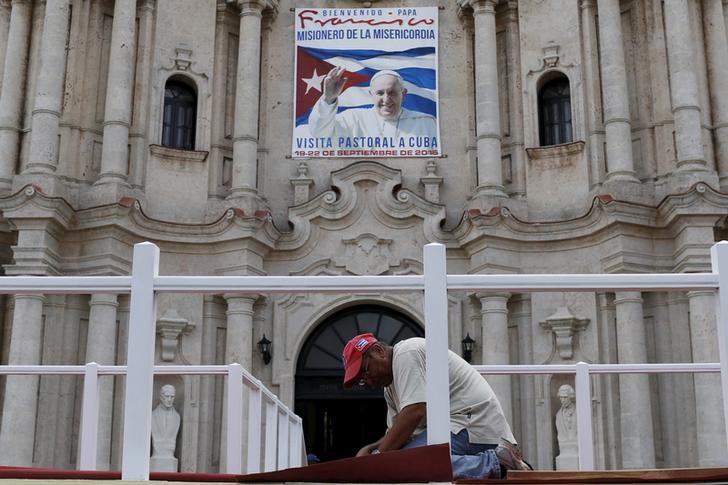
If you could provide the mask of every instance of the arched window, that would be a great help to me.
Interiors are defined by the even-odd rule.
[[[540,145],[545,146],[573,142],[571,118],[570,88],[568,79],[562,75],[545,83],[539,91],[538,101],[539,105]]]
[[[177,80],[169,80],[165,86],[162,141],[162,145],[167,147],[185,150],[194,150],[195,146],[196,113],[197,99],[194,90],[186,84]]]

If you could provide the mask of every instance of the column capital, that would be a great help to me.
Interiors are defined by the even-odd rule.
[[[457,4],[460,9],[472,9],[474,14],[480,10],[479,14],[485,12],[480,9],[485,9],[494,11],[496,6],[500,0],[458,0]]]
[[[615,293],[615,305],[619,305],[625,303],[637,303],[642,304],[643,300],[641,292],[637,291],[619,291]]]
[[[279,0],[237,0],[237,3],[240,8],[240,17],[251,15],[262,16],[263,11],[274,16],[277,15]]]
[[[101,305],[115,307],[113,308],[118,308],[118,300],[116,294],[92,294],[89,302],[89,306]]]
[[[227,305],[226,315],[237,314],[244,314],[253,315],[253,306],[260,296],[256,294],[247,294],[245,295],[228,293],[230,294],[224,294],[223,297],[226,301]]]

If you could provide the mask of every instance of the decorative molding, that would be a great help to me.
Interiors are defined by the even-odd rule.
[[[574,63],[566,64],[560,64],[560,56],[559,52],[561,46],[550,40],[542,49],[543,54],[539,68],[533,70],[529,70],[527,74],[529,76],[541,73],[551,69],[560,68],[566,69],[575,67]]]
[[[307,202],[310,197],[310,190],[314,183],[314,181],[308,174],[308,165],[305,161],[301,161],[297,166],[297,176],[290,179],[290,183],[294,186],[294,205],[298,205]]]
[[[171,362],[175,359],[180,341],[180,335],[191,332],[195,328],[195,324],[185,319],[180,317],[175,309],[171,309],[167,311],[168,312],[156,321],[157,335],[160,335],[161,356],[161,360],[165,362]]]
[[[162,146],[163,145],[150,144],[149,146],[151,154],[166,161],[189,163],[200,163],[205,161],[209,153],[208,151],[186,150],[179,149]]]
[[[190,74],[208,80],[209,78],[207,74],[203,72],[198,72],[191,68],[197,63],[193,59],[193,51],[184,44],[181,44],[179,47],[175,48],[175,56],[169,58],[170,62],[167,66],[161,66],[160,69],[164,71],[175,71]]]
[[[542,160],[555,159],[572,158],[579,155],[584,152],[585,142],[580,140],[578,141],[556,145],[538,147],[526,148],[526,153],[528,154],[529,160]]]
[[[580,319],[574,316],[567,306],[561,306],[549,317],[544,321],[540,322],[540,326],[547,330],[552,332],[554,336],[554,346],[560,357],[564,360],[572,360],[575,346],[574,339],[576,332],[583,330],[589,323],[590,319]]]
[[[417,194],[402,187],[402,175],[401,170],[390,168],[380,163],[371,161],[360,161],[331,173],[331,189],[317,195],[307,202],[289,208],[289,220],[293,231],[283,234],[278,246],[279,250],[294,250],[315,245],[321,229],[335,231],[350,227],[363,217],[372,216],[392,230],[405,229],[410,230],[414,225],[421,226],[427,242],[449,242],[452,238],[442,230],[441,224],[445,218],[445,206],[428,201]]]
[[[344,255],[336,262],[338,266],[343,266],[351,273],[358,275],[379,275],[388,271],[391,266],[399,266],[399,261],[394,256],[390,250],[392,240],[380,238],[370,233],[364,233],[355,238],[342,240],[345,246]]]

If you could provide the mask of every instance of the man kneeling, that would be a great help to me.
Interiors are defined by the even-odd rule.
[[[383,389],[388,409],[387,421],[388,429],[383,438],[360,449],[357,456],[426,445],[426,405],[425,386],[426,352],[424,338],[412,338],[401,341],[392,347],[381,342],[371,333],[357,335],[347,343],[343,351],[343,359],[345,370],[344,387],[349,389],[356,384]],[[454,479],[485,478],[503,478],[508,470],[528,470],[532,469],[523,459],[497,397],[485,379],[457,354],[449,350],[448,358],[450,407],[451,457]]]

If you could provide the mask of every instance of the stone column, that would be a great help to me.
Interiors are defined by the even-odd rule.
[[[695,373],[694,376],[697,429],[698,467],[722,467],[728,465],[728,450],[726,443],[724,416],[719,410],[723,409],[720,374]],[[692,291],[688,293],[689,304],[690,332],[693,358],[693,362],[719,362],[718,341],[716,322],[714,293],[710,291]]]
[[[102,365],[116,365],[117,317],[118,304],[116,295],[104,294],[95,294],[90,297],[86,352],[86,362],[95,362]],[[99,377],[99,410],[97,456],[97,470],[109,470],[111,462],[111,447],[113,407],[114,378],[109,376]]]
[[[477,167],[477,185],[474,199],[481,199],[489,197],[506,197],[503,186],[500,121],[499,116],[499,103],[495,12],[496,0],[458,0],[461,8],[472,7],[474,23],[475,44],[474,55],[476,115]],[[485,206],[486,201],[481,201],[478,205]]]
[[[655,468],[655,453],[650,394],[649,377],[644,374],[621,374],[619,378],[622,464],[625,469],[636,468]],[[640,292],[616,292],[615,297],[618,358],[618,363],[647,363],[646,339],[641,296]]]
[[[605,174],[603,146],[604,134],[602,130],[602,105],[600,85],[597,33],[595,10],[595,0],[581,0],[580,5],[581,12],[582,34],[581,38],[584,67],[584,77],[585,93],[587,100],[585,104],[587,107],[586,112],[588,151],[590,163],[589,172],[590,188],[603,182]]]
[[[2,418],[0,429],[0,465],[29,466],[33,464],[34,441],[37,411],[39,382],[38,376],[8,376],[6,380]],[[36,365],[41,363],[43,312],[43,295],[15,295],[15,302],[8,360],[8,364],[25,365]]]
[[[46,4],[41,41],[39,65],[43,67],[39,69],[35,89],[34,107],[32,113],[28,163],[24,171],[26,173],[54,173],[58,163],[58,134],[62,103],[64,74],[66,61],[66,45],[68,40],[69,0],[47,0]]]
[[[639,182],[636,176],[633,163],[629,103],[621,26],[620,0],[598,0],[599,45],[601,57],[601,74],[604,115],[604,122],[606,134],[606,150],[608,170],[606,182],[619,181]]]
[[[227,302],[227,322],[225,356],[224,364],[239,363],[246,371],[251,371],[252,367],[253,334],[253,306],[258,297],[251,295],[240,296],[236,295],[224,295]],[[221,452],[220,469],[224,469],[225,463],[224,459],[226,452],[226,428],[223,424],[223,429],[221,433]],[[247,423],[247,402],[245,398],[248,392],[244,390],[244,398],[242,414],[243,424]],[[227,410],[223,408],[223,423],[227,423]],[[227,386],[225,386],[223,404],[227,399]],[[245,455],[243,459],[245,464]]]
[[[135,30],[136,0],[115,0],[106,94],[102,152],[100,177],[96,184],[111,183],[127,183],[129,152],[129,130],[131,122],[136,46]]]
[[[221,149],[221,144],[224,137],[225,115],[226,62],[227,58],[226,48],[227,44],[225,24],[227,5],[224,0],[218,0],[216,11],[214,50],[213,84],[211,130],[211,151],[209,160],[208,194],[214,196],[218,195],[218,191],[221,184],[222,176],[223,155]]]
[[[21,120],[28,59],[28,46],[30,39],[30,28],[32,4],[31,0],[13,0],[2,77],[2,88],[0,92],[0,192],[6,192],[10,190],[12,185],[12,177],[18,161],[19,145],[19,134],[21,127]]]
[[[250,371],[252,366],[253,332],[253,306],[258,297],[252,296],[244,296],[226,295],[226,299],[228,307],[226,312],[227,318],[226,346],[225,355],[225,363],[227,364],[236,362],[241,364],[246,370]]]
[[[670,425],[678,431],[680,438],[673,446],[677,449],[678,462],[674,466],[681,467],[694,466],[697,460],[696,410],[693,374],[672,374],[674,389],[671,395],[675,402],[677,419]],[[671,342],[672,362],[692,362],[692,356],[689,317],[689,304],[685,293],[673,292],[667,296]]]
[[[143,187],[144,170],[149,151],[147,140],[147,134],[149,111],[149,102],[151,87],[151,67],[153,55],[154,26],[154,13],[156,0],[142,0],[138,8],[139,15],[138,26],[138,41],[136,66],[132,124],[130,129],[129,136],[131,151],[129,158],[129,167],[128,182],[133,188]]]
[[[520,384],[520,397],[521,433],[518,439],[526,457],[533,457],[534,460],[538,455],[537,450],[538,446],[537,435],[535,383],[535,375],[522,375],[518,377]],[[512,316],[518,330],[518,344],[519,364],[533,364],[532,314],[530,294],[520,294],[513,302],[514,310]]]
[[[728,43],[724,18],[724,8],[721,0],[707,0],[702,3],[705,43],[708,60],[707,65],[709,82],[716,164],[720,182],[721,191],[728,192],[728,82]]]
[[[698,84],[693,59],[695,52],[689,19],[689,9],[687,0],[666,0],[664,6],[665,31],[669,63],[670,83],[670,90],[675,127],[675,139],[677,151],[677,167],[679,171],[706,171],[706,164],[702,143],[701,126],[701,115],[698,94]]]
[[[232,182],[230,198],[240,200],[246,213],[254,211],[257,204],[257,166],[260,72],[261,26],[262,11],[264,7],[260,2],[239,0],[240,10],[239,44],[235,104],[235,118],[233,140],[233,155]]]
[[[660,413],[659,417],[663,443],[662,447],[665,466],[670,467],[678,467],[680,463],[678,442],[681,438],[680,434],[678,410],[679,398],[675,384],[675,375],[666,373],[657,375],[659,398]],[[667,363],[676,362],[672,350],[672,339],[670,329],[670,316],[665,293],[655,293],[654,298],[654,327],[656,362],[661,363]]]
[[[8,36],[12,7],[10,0],[0,0],[0,39],[6,40]],[[2,88],[2,78],[4,70],[5,59],[7,43],[5,42],[0,45],[0,91]]]
[[[511,163],[513,174],[513,191],[516,196],[525,196],[526,188],[525,178],[526,172],[523,119],[523,108],[521,74],[520,40],[517,2],[512,0],[507,3],[507,21],[506,25],[507,49],[508,82],[507,93],[509,101],[510,138],[511,154]]]
[[[482,364],[510,364],[508,326],[508,312],[507,305],[510,294],[477,294],[481,304],[481,313],[482,331],[480,336],[482,345]],[[504,413],[509,423],[512,422],[511,387],[511,377],[507,375],[485,376],[502,405]]]

